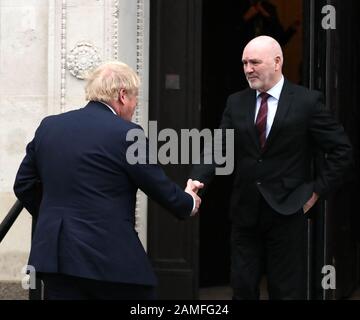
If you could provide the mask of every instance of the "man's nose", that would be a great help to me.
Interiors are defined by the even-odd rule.
[[[244,66],[244,70],[246,74],[254,72],[253,71],[253,67],[249,65],[245,65],[247,66]]]

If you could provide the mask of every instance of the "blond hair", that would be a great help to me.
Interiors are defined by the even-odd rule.
[[[140,81],[138,76],[133,69],[124,63],[117,61],[111,61],[102,64],[95,69],[88,75],[85,90],[86,100],[93,101],[97,101],[110,102],[114,100],[118,100],[120,88],[126,90],[129,94],[133,94],[137,95],[140,84]]]

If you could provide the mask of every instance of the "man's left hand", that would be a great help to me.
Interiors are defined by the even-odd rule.
[[[313,192],[312,197],[307,201],[303,207],[304,214],[306,214],[314,205],[318,199],[319,197],[317,193]]]

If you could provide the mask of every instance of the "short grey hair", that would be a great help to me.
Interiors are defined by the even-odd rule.
[[[108,102],[119,99],[119,91],[122,89],[126,90],[129,94],[137,95],[140,84],[140,79],[134,70],[125,63],[117,61],[110,61],[101,64],[88,75],[85,90],[86,100],[93,101],[99,101]]]

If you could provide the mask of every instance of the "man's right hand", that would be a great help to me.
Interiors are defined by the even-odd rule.
[[[194,216],[198,211],[201,204],[201,199],[197,194],[198,191],[204,187],[204,184],[196,180],[188,179],[186,189],[185,187],[185,192],[186,192],[192,196],[195,202],[195,204],[194,208],[191,213],[191,216]]]
[[[204,184],[196,180],[188,179],[186,189],[185,188],[185,192],[187,188],[188,189],[196,193],[197,194],[199,190],[203,188],[204,186]]]

